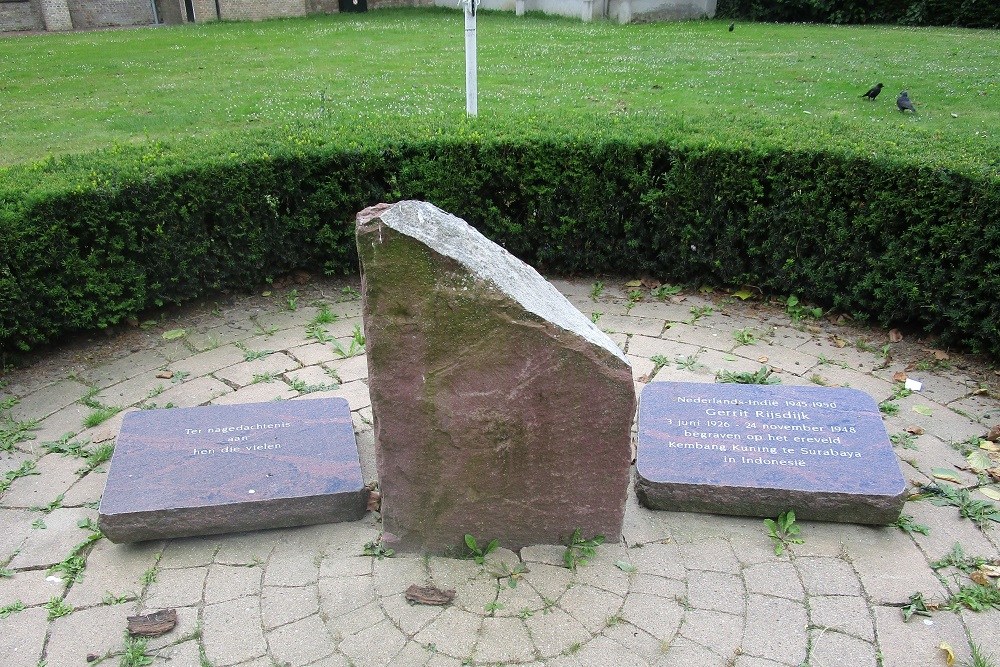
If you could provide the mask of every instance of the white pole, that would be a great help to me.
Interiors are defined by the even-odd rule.
[[[466,108],[468,116],[477,116],[478,109],[477,98],[477,44],[475,0],[465,0],[464,4],[465,24],[466,85]]]

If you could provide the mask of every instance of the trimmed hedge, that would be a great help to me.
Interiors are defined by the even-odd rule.
[[[838,24],[892,24],[930,26],[954,26],[974,28],[1000,28],[1000,4],[994,0],[718,0],[716,16],[760,21],[833,23]]]
[[[992,177],[828,153],[743,149],[625,136],[494,138],[468,136],[436,139],[404,139],[374,147],[285,140],[220,157],[205,151],[182,160],[148,154],[149,148],[127,148],[6,170],[0,183],[0,353],[29,350],[70,333],[105,328],[151,307],[188,300],[215,290],[252,288],[296,268],[342,274],[357,270],[352,226],[355,212],[375,202],[419,197],[459,215],[526,261],[554,274],[651,274],[668,281],[757,286],[769,292],[798,296],[848,313],[867,315],[883,323],[916,326],[942,335],[944,342],[998,355],[1000,345],[1000,184]]]

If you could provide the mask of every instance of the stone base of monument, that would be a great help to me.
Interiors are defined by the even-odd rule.
[[[641,395],[638,423],[636,492],[642,504],[653,509],[773,518],[790,509],[801,519],[884,525],[899,519],[907,489],[878,408],[871,397],[855,389],[663,382],[646,385]]]
[[[356,520],[365,515],[368,493],[362,479],[356,441],[347,401],[337,398],[145,411],[126,414],[117,442],[99,512],[99,525],[105,536],[116,543]]]

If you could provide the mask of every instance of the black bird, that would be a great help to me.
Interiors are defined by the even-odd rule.
[[[906,109],[916,113],[916,110],[909,98],[907,91],[902,91],[897,99],[897,106],[901,113],[905,113]]]
[[[731,22],[728,27],[728,31],[731,32],[733,32],[735,28],[735,22]]]
[[[867,97],[870,101],[874,101],[880,93],[883,87],[883,83],[877,83],[876,85],[860,96],[861,97]]]

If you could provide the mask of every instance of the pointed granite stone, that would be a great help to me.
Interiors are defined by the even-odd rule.
[[[460,219],[426,202],[405,201],[371,207],[357,214],[357,240],[362,269],[363,309],[385,540],[402,550],[461,554],[464,534],[472,534],[482,543],[498,537],[502,546],[517,550],[525,545],[565,542],[576,528],[586,537],[602,534],[612,541],[620,536],[629,476],[631,427],[636,406],[630,367],[619,348],[539,274]]]

